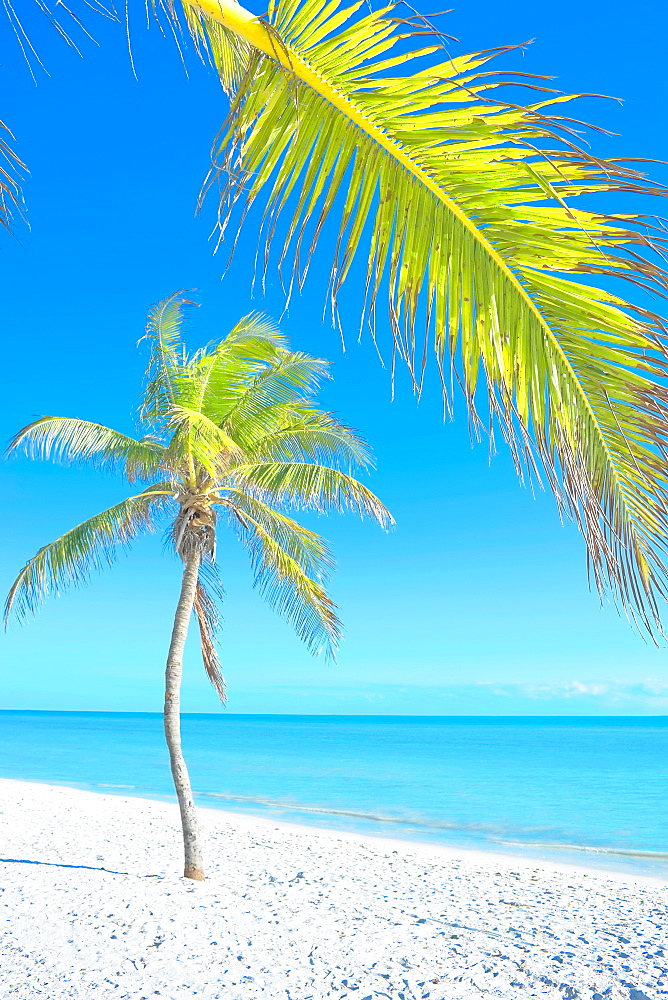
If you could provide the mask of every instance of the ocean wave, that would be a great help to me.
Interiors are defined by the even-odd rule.
[[[517,840],[507,839],[508,830],[502,830],[496,825],[480,823],[464,823],[451,820],[411,816],[397,816],[367,811],[301,804],[270,799],[213,792],[196,792],[196,796],[263,807],[269,809],[316,815],[324,817],[333,816],[425,831],[478,834],[479,838],[490,844],[522,850],[558,851],[619,856],[657,861],[668,861],[668,852],[608,846],[579,845],[566,842],[533,840]],[[527,833],[537,828],[526,828]]]
[[[246,803],[250,805],[259,805],[267,808],[327,816],[339,816],[391,825],[399,825],[425,829],[444,830],[466,830],[489,833],[498,832],[500,827],[482,823],[461,824],[454,821],[422,818],[417,816],[399,816],[349,809],[293,803],[284,801],[214,792],[195,792],[195,796],[219,799],[224,801]]]
[[[614,855],[668,862],[668,852],[616,847],[609,847],[581,845],[558,842],[547,842],[537,841],[533,842],[523,841],[513,841],[494,838],[496,843],[508,847],[539,850],[552,850],[567,851],[590,854]]]

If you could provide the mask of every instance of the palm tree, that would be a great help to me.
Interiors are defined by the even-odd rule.
[[[328,368],[324,361],[290,350],[278,329],[259,314],[247,316],[221,341],[187,356],[180,338],[182,311],[188,300],[179,292],[151,309],[146,332],[152,347],[138,419],[144,435],[138,440],[96,423],[74,418],[42,417],[19,431],[8,450],[68,464],[82,463],[123,472],[130,482],[151,481],[147,487],[86,521],[39,550],[20,572],[7,597],[6,616],[31,614],[47,595],[83,581],[92,570],[113,561],[119,550],[167,516],[170,542],[183,564],[183,575],[166,664],[164,727],[182,822],[186,878],[203,880],[203,863],[193,796],[180,740],[180,690],[183,654],[192,610],[197,615],[204,666],[223,703],[226,696],[215,645],[220,588],[215,562],[219,515],[224,515],[250,553],[256,581],[265,597],[293,626],[312,651],[332,655],[341,635],[341,624],[324,584],[333,560],[323,538],[288,515],[289,508],[319,511],[350,509],[389,528],[393,518],[375,495],[350,473],[371,463],[367,445],[354,431],[316,405],[315,393]]]
[[[661,633],[659,600],[668,596],[668,577],[663,559],[668,535],[668,394],[664,378],[667,356],[665,323],[640,303],[628,302],[617,289],[623,280],[661,294],[667,283],[652,217],[610,212],[610,194],[667,194],[666,189],[645,180],[634,164],[602,159],[583,150],[579,120],[560,113],[573,98],[544,86],[545,78],[487,70],[490,59],[511,47],[450,57],[441,36],[421,14],[402,17],[396,4],[375,11],[360,3],[344,8],[334,0],[271,0],[265,17],[257,17],[234,0],[172,0],[152,6],[167,13],[176,29],[181,13],[201,52],[212,60],[231,101],[206,187],[220,186],[220,236],[242,225],[254,203],[263,206],[264,260],[280,235],[280,264],[293,261],[287,289],[302,285],[326,225],[336,227],[328,297],[337,323],[337,297],[357,258],[367,272],[361,314],[375,336],[378,304],[387,300],[392,362],[404,361],[420,393],[429,357],[434,357],[448,409],[457,383],[462,387],[474,434],[498,426],[508,441],[521,475],[541,467],[561,509],[576,520],[586,540],[589,567],[600,592],[608,591],[652,637]],[[538,98],[525,105],[500,98],[508,84],[538,91]],[[596,211],[593,195],[607,194],[605,205]]]

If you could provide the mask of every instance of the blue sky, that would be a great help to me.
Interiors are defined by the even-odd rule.
[[[456,714],[655,714],[668,712],[667,652],[649,645],[588,589],[583,544],[572,524],[561,525],[551,496],[520,487],[503,445],[491,462],[485,443],[472,450],[461,400],[453,423],[443,424],[437,386],[432,381],[418,406],[403,378],[392,402],[389,381],[369,343],[355,343],[357,290],[350,284],[341,304],[349,335],[345,355],[333,330],[321,322],[325,257],[282,323],[294,346],[331,359],[333,378],[323,394],[324,403],[362,431],[375,448],[378,467],[369,482],[394,513],[398,526],[391,535],[346,516],[312,521],[332,542],[339,565],[331,587],[348,632],[336,665],[313,659],[253,590],[245,555],[232,537],[220,546],[227,593],[222,654],[233,712]],[[149,305],[178,288],[196,288],[202,305],[188,321],[190,344],[209,341],[254,307],[281,315],[281,289],[271,280],[264,301],[248,294],[254,241],[243,239],[233,268],[221,282],[223,259],[212,254],[212,205],[198,218],[193,213],[213,138],[225,115],[225,101],[213,76],[191,59],[186,77],[173,44],[137,16],[133,34],[138,80],[132,76],[122,29],[100,19],[91,23],[98,43],[82,42],[83,59],[59,42],[49,27],[36,21],[37,45],[51,75],[38,72],[35,87],[11,39],[0,50],[4,97],[2,113],[31,172],[25,187],[30,225],[0,242],[5,334],[2,439],[43,412],[80,416],[130,431],[146,353],[136,346]],[[4,708],[160,710],[164,658],[178,585],[178,566],[153,536],[88,587],[51,601],[33,622],[3,637],[0,702]],[[556,76],[559,88],[624,97],[624,102],[585,100],[581,113],[618,135],[595,137],[595,149],[603,155],[665,157],[665,75],[662,71],[660,4],[579,3],[577,22],[541,4],[485,2],[461,7],[440,20],[444,30],[462,40],[450,46],[453,54],[535,38],[535,44],[505,60],[507,66]],[[2,467],[5,537],[0,560],[3,591],[37,547],[124,495],[122,482],[85,472],[14,461]],[[216,711],[217,703],[191,643],[184,683],[184,711]]]

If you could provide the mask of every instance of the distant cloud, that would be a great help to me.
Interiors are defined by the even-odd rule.
[[[569,685],[565,685],[564,692],[565,696],[569,697],[579,695],[592,695],[597,696],[606,693],[609,689],[609,685],[597,683],[584,683],[576,680]]]
[[[475,685],[480,688],[485,688],[487,692],[501,697],[524,698],[539,700],[569,699],[586,697],[591,698],[604,698],[608,701],[619,701],[638,698],[663,700],[668,698],[668,680],[647,678],[640,680],[612,680],[608,682],[575,680],[558,683],[502,683],[482,681]]]
[[[238,688],[229,706],[233,712],[303,712],[319,714],[438,715],[486,715],[490,716],[537,715],[571,716],[582,715],[668,715],[668,678],[618,679],[609,680],[575,679],[560,683],[474,681],[464,684],[430,685],[375,684],[337,687],[322,685]]]

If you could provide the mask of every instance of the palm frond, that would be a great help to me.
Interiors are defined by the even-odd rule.
[[[233,408],[223,416],[214,403],[208,413],[215,422],[223,421],[233,436],[246,444],[255,439],[259,433],[266,432],[267,417],[273,407],[275,415],[280,413],[279,407],[298,405],[304,402],[303,396],[316,391],[322,379],[328,377],[328,364],[321,359],[314,358],[301,352],[284,352],[279,359],[256,377],[245,393],[238,398]]]
[[[230,31],[222,24],[204,19],[200,10],[186,3],[183,7],[186,23],[201,55],[208,54],[215,66],[225,93],[229,96],[233,94],[243,78],[252,49],[245,40],[235,33]]]
[[[4,0],[2,6],[5,17],[32,76],[36,82],[35,70],[39,67],[45,69],[38,45],[38,39],[43,33],[42,28],[35,30],[29,8],[32,6],[32,13],[39,13],[40,18],[45,18],[63,41],[81,55],[80,49],[73,37],[72,26],[92,40],[92,36],[87,27],[88,14],[92,11],[112,20],[118,21],[119,17],[113,6],[108,7],[97,0],[84,0],[83,4],[67,4],[61,0],[35,0],[33,5],[25,4],[15,5],[12,0]]]
[[[186,368],[186,351],[180,338],[184,307],[197,304],[184,297],[185,292],[179,291],[156,304],[149,311],[144,339],[150,340],[150,354],[145,376],[145,386],[139,409],[140,420],[155,429],[168,419],[170,409],[178,400],[179,381],[182,377]]]
[[[15,211],[22,215],[23,204],[21,190],[21,177],[26,169],[25,165],[17,156],[10,142],[4,138],[5,133],[13,140],[13,136],[5,124],[0,121],[0,223],[5,229],[10,230]]]
[[[270,430],[253,443],[250,449],[254,458],[272,461],[311,461],[318,464],[333,463],[344,466],[350,471],[355,468],[372,466],[373,461],[368,445],[354,430],[338,421],[332,414],[320,411],[308,411],[305,406],[301,411],[292,409],[281,414],[286,420],[274,431]]]
[[[254,311],[244,316],[240,320],[225,337],[224,344],[229,347],[234,346],[246,349],[252,358],[262,357],[269,361],[273,360],[276,356],[276,352],[287,350],[287,339],[275,321],[265,313],[258,311]]]
[[[291,624],[310,650],[315,653],[323,652],[332,658],[342,635],[342,626],[336,614],[336,607],[321,583],[311,577],[300,560],[290,553],[290,549],[305,555],[305,546],[311,546],[311,557],[321,545],[322,539],[308,539],[306,530],[292,521],[292,527],[273,510],[270,515],[266,506],[262,511],[258,505],[253,511],[257,517],[251,515],[252,503],[247,503],[244,510],[238,502],[234,508],[237,529],[242,542],[249,551],[255,574],[255,582],[263,596],[274,609]],[[285,549],[282,540],[287,542]]]
[[[438,45],[406,53],[406,34],[390,6],[371,13],[357,4],[345,9],[323,0],[273,1],[265,22],[230,0],[186,0],[201,16],[208,38],[215,56],[236,34],[251,50],[233,86],[230,116],[222,131],[212,181],[220,181],[220,230],[223,237],[239,202],[244,214],[260,197],[265,207],[265,261],[281,215],[287,215],[280,260],[293,260],[293,280],[301,285],[325,222],[331,218],[339,229],[329,283],[332,307],[357,255],[366,259],[367,279],[364,312],[373,330],[381,294],[386,296],[393,353],[404,360],[419,392],[430,353],[435,357],[449,404],[452,384],[459,380],[475,423],[477,395],[498,419],[520,466],[537,454],[560,504],[580,523],[598,589],[608,588],[653,635],[661,628],[657,599],[666,593],[668,477],[664,455],[668,428],[668,394],[665,388],[666,337],[663,323],[648,311],[579,278],[619,277],[662,294],[667,278],[655,261],[649,221],[638,215],[619,215],[573,206],[573,198],[600,192],[666,193],[628,165],[587,154],[577,143],[579,123],[560,112],[573,97],[552,92],[523,107],[500,101],[497,88],[514,80],[481,70],[497,51],[430,61]]]
[[[174,432],[168,453],[175,456],[180,452],[187,453],[194,463],[202,467],[213,480],[231,460],[240,458],[242,454],[241,449],[231,437],[204,414],[180,405],[173,405],[168,424]]]
[[[130,482],[151,477],[155,474],[164,460],[166,449],[162,444],[148,438],[138,441],[103,425],[75,418],[46,416],[38,419],[25,427],[16,434],[8,446],[8,455],[21,451],[32,459],[44,459],[67,465],[76,464],[87,464],[113,471],[123,471]]]
[[[170,483],[158,483],[85,521],[39,550],[19,574],[8,595],[5,608],[5,623],[13,611],[20,619],[34,613],[51,592],[58,595],[71,585],[78,585],[88,580],[91,572],[115,561],[119,548],[125,547],[142,532],[153,530],[156,518],[169,503],[174,494]]]
[[[196,353],[189,361],[178,380],[177,396],[180,403],[188,408],[205,413],[220,423],[245,395],[268,366],[274,365],[284,352],[285,338],[273,322],[261,313],[252,313],[242,319],[219,344],[213,344]]]
[[[329,510],[343,511],[350,510],[361,516],[369,516],[387,530],[395,522],[388,510],[368,488],[344,472],[313,463],[287,462],[261,462],[235,466],[220,483],[224,487],[228,482],[231,489],[246,491],[259,499],[268,499],[300,509],[309,509],[323,513]]]
[[[263,312],[255,311],[244,316],[222,339],[214,341],[194,352],[188,361],[188,377],[192,378],[197,375],[200,363],[204,362],[204,371],[208,372],[208,365],[227,356],[238,358],[243,357],[257,361],[261,360],[270,363],[274,362],[279,354],[288,348],[286,338],[275,321]]]
[[[215,689],[222,705],[227,702],[226,687],[217,650],[217,635],[220,630],[222,623],[219,607],[222,595],[222,588],[213,563],[207,560],[200,565],[200,569],[194,604],[194,609],[198,622],[203,663],[208,677]]]
[[[316,533],[306,528],[282,512],[243,491],[232,490],[226,493],[223,503],[230,509],[234,518],[243,524],[249,518],[263,529],[288,556],[296,562],[305,573],[320,583],[325,582],[334,566],[334,559],[324,539]]]

